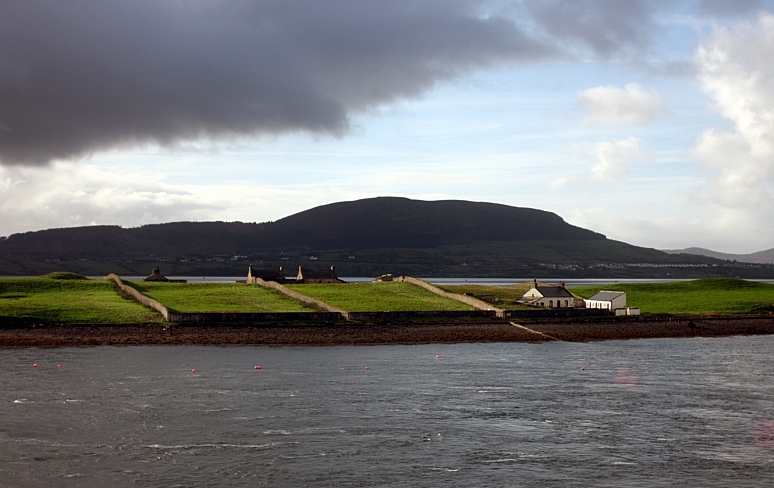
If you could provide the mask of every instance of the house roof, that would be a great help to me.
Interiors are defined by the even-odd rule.
[[[600,291],[587,300],[606,301],[611,301],[616,298],[620,296],[625,294],[624,292],[614,291]]]
[[[265,281],[281,281],[285,280],[284,272],[282,266],[277,269],[255,269],[250,263],[248,270],[248,278],[259,278]]]
[[[168,281],[168,280],[165,276],[160,273],[160,269],[159,268],[155,268],[152,270],[152,274],[145,278],[144,281]]]
[[[284,273],[276,269],[271,270],[261,269],[250,269],[250,275],[254,277],[259,277],[265,280],[270,277],[272,280],[277,279],[285,279]]]
[[[329,269],[325,270],[307,269],[305,268],[301,270],[304,279],[338,279],[335,271]]]
[[[550,298],[570,298],[574,296],[563,287],[559,286],[539,286],[535,288],[543,297]]]

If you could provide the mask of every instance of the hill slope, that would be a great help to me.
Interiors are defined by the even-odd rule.
[[[87,257],[206,254],[218,253],[225,254],[257,252],[261,250],[395,248],[422,248],[496,241],[585,240],[605,240],[603,235],[570,225],[555,214],[543,211],[489,203],[454,201],[431,202],[382,197],[349,202],[341,202],[313,208],[273,222],[257,224],[214,222],[183,222],[151,225],[126,229],[116,226],[96,226],[46,230],[12,235],[0,244],[0,255],[17,255],[45,257]]]
[[[242,275],[249,261],[265,269],[282,265],[289,269],[312,260],[317,267],[337,265],[342,275],[367,276],[385,272],[456,276],[537,276],[562,274],[566,276],[651,276],[653,267],[638,269],[644,263],[658,267],[680,266],[693,271],[690,277],[707,275],[706,270],[693,274],[698,268],[719,267],[720,260],[698,256],[675,255],[610,240],[603,235],[568,224],[561,217],[549,212],[490,203],[459,201],[420,201],[403,198],[383,197],[320,206],[276,221],[263,223],[183,222],[150,225],[126,229],[116,226],[97,226],[49,230],[16,234],[0,241],[0,274],[39,274],[60,269],[92,275],[113,271],[123,274],[148,274],[151,267],[163,262],[166,274],[211,275]]]
[[[420,201],[403,198],[381,197],[350,202],[341,202],[318,207],[281,219],[266,230],[272,232],[271,243],[277,246],[293,245],[316,248],[367,248],[382,247],[417,248],[466,244],[485,241],[566,240],[603,240],[604,236],[566,223],[558,215],[544,211],[490,203],[459,201]]]
[[[696,247],[686,248],[688,249],[674,250],[663,250],[670,254],[690,254],[711,257],[719,259],[736,261],[750,263],[774,263],[774,248],[749,254],[738,254],[724,253]]]

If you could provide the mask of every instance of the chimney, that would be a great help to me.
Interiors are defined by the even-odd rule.
[[[533,279],[533,287],[536,289],[538,285],[537,282],[537,280],[535,279]]]
[[[558,286],[561,288],[565,288],[565,282],[563,281],[559,281]]]

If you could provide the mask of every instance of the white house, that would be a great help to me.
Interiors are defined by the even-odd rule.
[[[584,300],[585,302],[586,308],[606,309],[612,312],[618,309],[626,309],[626,296],[625,292],[615,291],[600,291],[588,299]]]
[[[531,289],[524,294],[518,302],[530,305],[552,308],[570,308],[574,307],[574,296],[565,289],[563,281],[556,286],[546,286],[538,285],[536,279]]]

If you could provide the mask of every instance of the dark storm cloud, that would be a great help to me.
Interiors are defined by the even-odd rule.
[[[603,55],[611,55],[619,46],[642,42],[649,18],[644,3],[609,1],[580,2],[589,8],[578,7],[576,2],[529,2],[518,11],[527,19],[484,11],[493,5],[478,1],[215,1],[134,0],[129,2],[0,0],[0,162],[4,164],[45,164],[54,159],[80,157],[96,150],[152,142],[168,145],[184,140],[303,131],[341,135],[347,132],[350,114],[403,97],[417,96],[440,82],[495,63],[539,60],[561,56],[560,38],[569,37]],[[544,28],[536,29],[530,15]]]
[[[652,15],[661,2],[657,0],[648,1],[596,0],[534,0],[527,3],[527,7],[537,22],[551,35],[569,42],[573,41],[584,50],[589,48],[596,56],[609,57],[623,50],[634,48],[642,48],[648,44],[650,34],[657,29]]]
[[[697,5],[697,10],[701,13],[716,15],[730,16],[743,15],[756,12],[764,8],[763,2],[759,0],[698,0]]]

